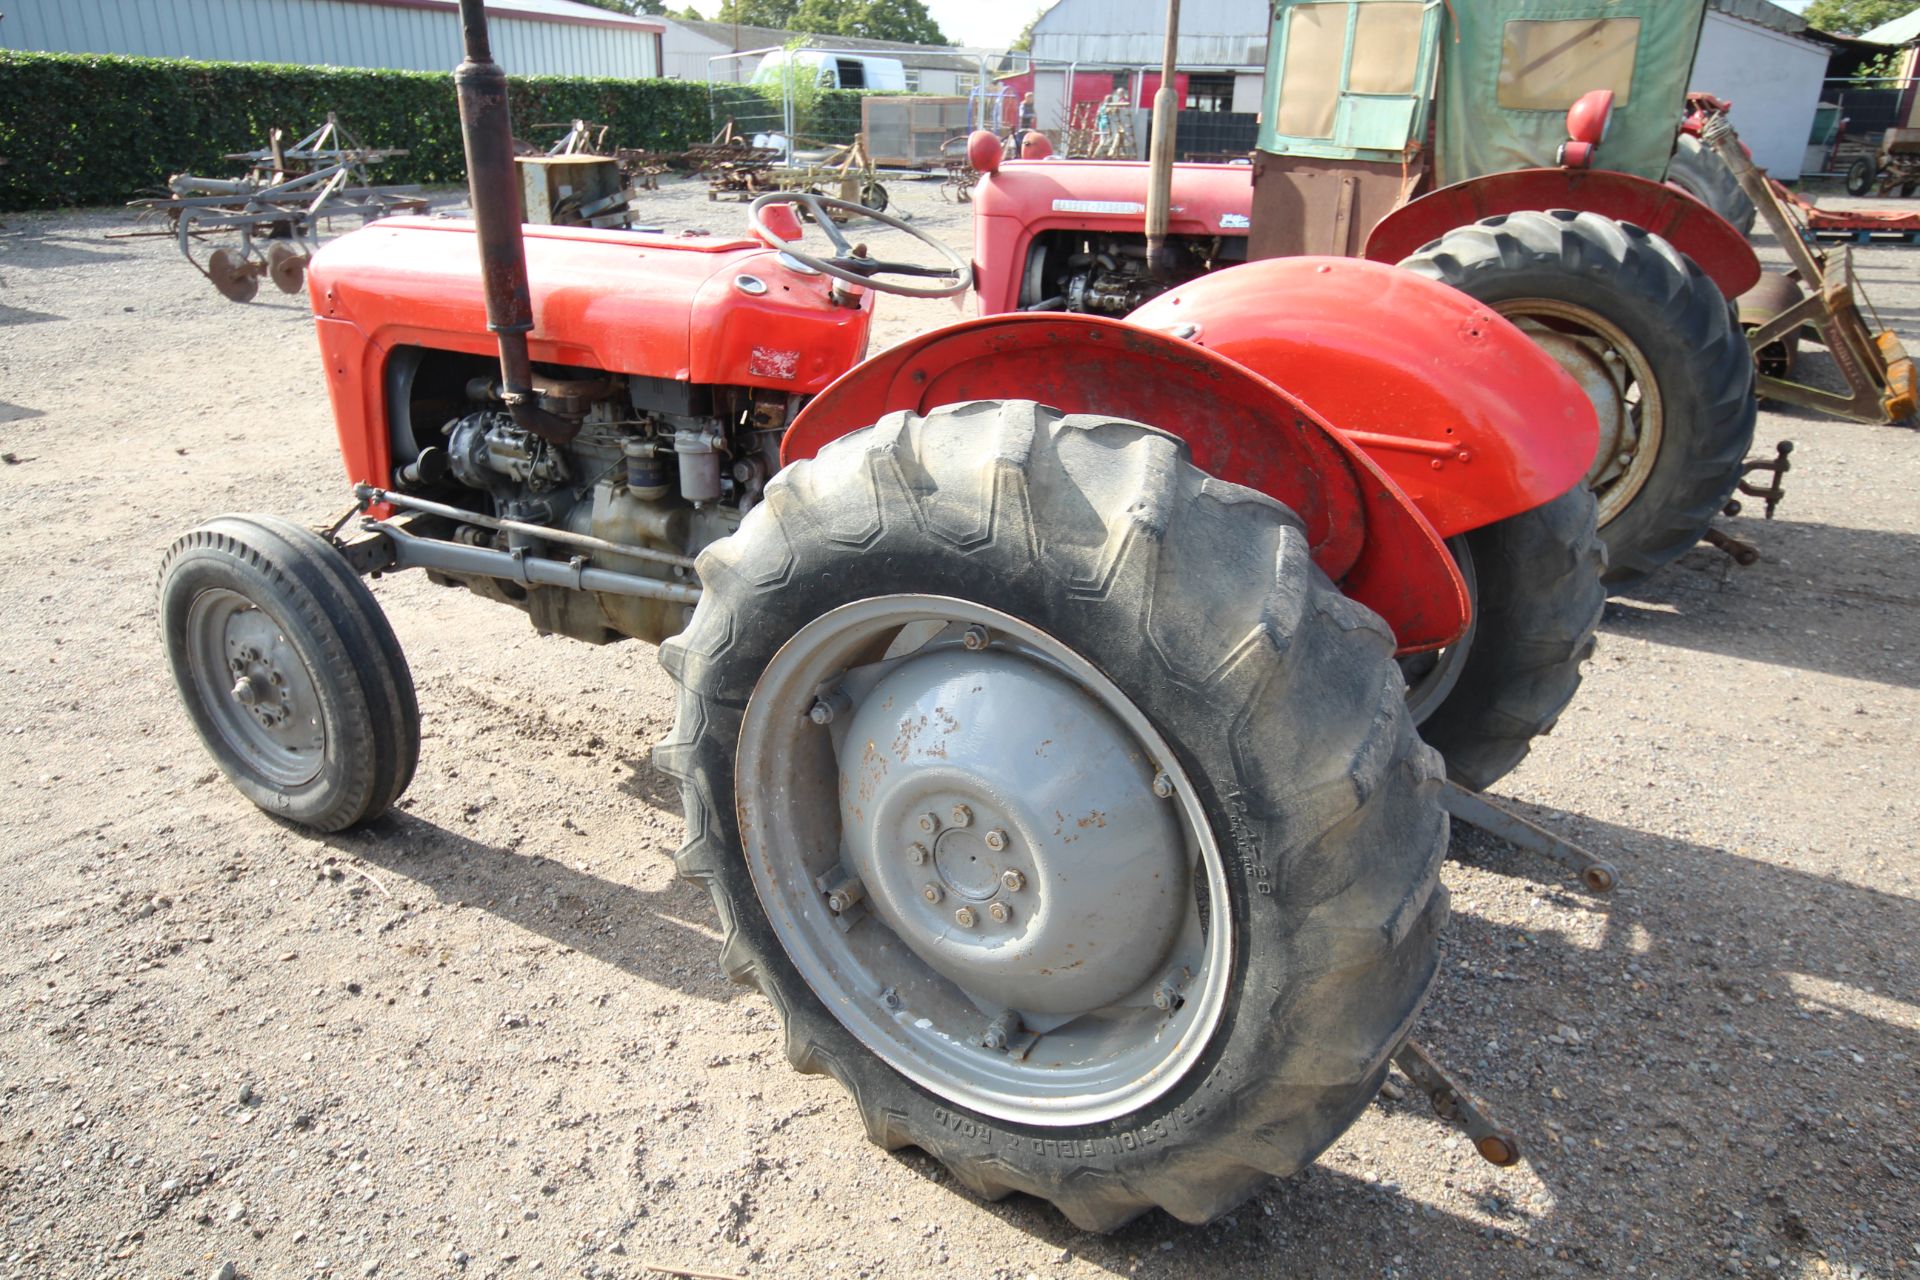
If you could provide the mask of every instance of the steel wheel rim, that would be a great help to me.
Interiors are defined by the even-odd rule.
[[[1585,306],[1548,299],[1519,299],[1499,304],[1496,309],[1519,326],[1572,376],[1592,403],[1599,419],[1600,440],[1585,482],[1596,495],[1598,527],[1604,527],[1620,515],[1644,489],[1655,468],[1664,434],[1664,405],[1658,382],[1644,353],[1618,326]]]
[[[761,905],[788,958],[840,1024],[887,1064],[941,1099],[1002,1120],[1056,1127],[1103,1122],[1136,1111],[1177,1084],[1199,1060],[1224,1014],[1233,943],[1228,891],[1224,861],[1194,789],[1169,746],[1141,711],[1090,663],[1041,629],[972,602],[928,595],[892,595],[842,605],[801,628],[761,674],[742,721],[735,775],[742,845]],[[956,715],[996,739],[993,753],[970,754],[966,730],[935,753],[886,740],[878,766],[872,726],[908,721],[925,687],[983,694],[953,701]],[[1117,750],[1126,758],[1099,773],[1117,805],[1080,851],[1058,805],[1054,832],[1034,825],[1029,798],[1101,760],[1110,765]],[[1074,886],[1110,873],[1100,856],[1104,840],[1150,846],[1140,873],[1167,857],[1183,873],[1160,880],[1159,894],[1076,898]],[[1064,719],[1095,748],[1057,767],[1022,758],[1021,730],[995,730],[1058,698]],[[932,794],[966,796],[973,826],[951,826],[952,810],[921,840],[923,862],[891,834],[895,816],[929,803]],[[979,880],[952,849],[986,850],[997,833],[1007,849]],[[1002,1017],[1016,994],[1089,1007],[1020,1011],[1011,1022]],[[854,870],[862,899],[836,915],[833,893]],[[987,878],[1023,858],[1025,880],[1015,892]],[[930,920],[966,907],[977,923],[940,932]],[[1099,906],[1124,898],[1132,914],[1107,930]],[[1098,961],[1042,964],[1048,955],[1095,952],[1112,943]],[[922,879],[945,892],[933,905],[901,887]],[[808,718],[816,704],[834,706],[829,725]],[[987,915],[997,903],[1016,913],[1003,925]],[[1023,769],[1017,796],[999,774]],[[1146,788],[1154,810],[1144,819],[1136,788]],[[1156,830],[1176,833],[1177,850],[1152,837]],[[990,637],[976,648],[968,630]]]
[[[1398,660],[1407,688],[1406,700],[1409,714],[1416,727],[1424,724],[1452,693],[1465,667],[1477,630],[1480,614],[1476,574],[1470,549],[1464,536],[1447,539],[1447,546],[1461,572],[1470,605],[1467,628],[1457,640],[1437,651],[1407,655]]]
[[[325,763],[326,728],[317,686],[307,665],[277,620],[244,596],[223,588],[201,591],[190,604],[185,626],[186,649],[195,687],[213,727],[232,752],[250,768],[277,785],[295,788],[318,776]]]

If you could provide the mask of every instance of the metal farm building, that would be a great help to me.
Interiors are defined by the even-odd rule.
[[[460,59],[456,0],[4,0],[0,7],[0,49],[446,71]],[[568,75],[646,79],[660,74],[661,21],[627,16],[571,0],[487,0],[495,56],[516,75]]]

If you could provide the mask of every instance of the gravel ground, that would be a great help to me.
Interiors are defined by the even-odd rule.
[[[0,1275],[169,1276],[645,1276],[647,1263],[744,1276],[1920,1276],[1920,907],[1916,891],[1920,439],[1911,431],[1764,413],[1759,438],[1799,443],[1780,518],[1730,522],[1765,553],[1746,571],[1702,548],[1610,608],[1585,688],[1554,734],[1499,789],[1533,817],[1611,854],[1626,880],[1609,901],[1583,896],[1557,870],[1466,830],[1455,834],[1455,921],[1422,1034],[1523,1136],[1525,1163],[1493,1170],[1414,1098],[1383,1099],[1314,1167],[1204,1230],[1155,1214],[1108,1238],[1082,1234],[1038,1201],[976,1202],[925,1156],[870,1147],[837,1084],[789,1071],[768,1003],[722,978],[706,894],[673,879],[667,855],[683,833],[676,795],[647,761],[672,714],[652,649],[537,639],[521,615],[407,576],[379,584],[418,681],[427,729],[419,777],[397,812],[364,831],[322,839],[268,821],[217,776],[176,705],[156,638],[152,575],[169,540],[211,513],[253,509],[317,519],[345,505],[327,402],[303,298],[224,302],[160,240],[105,241],[126,217],[106,211],[9,218],[0,233],[0,563],[0,732],[8,734],[0,831],[0,1160]],[[1920,247],[1870,247],[1857,260],[1883,315],[1920,351]],[[672,182],[652,199],[660,222],[728,228],[743,214]],[[926,184],[897,184],[896,204],[962,246],[969,216]],[[954,318],[951,305],[884,300],[876,347]]]

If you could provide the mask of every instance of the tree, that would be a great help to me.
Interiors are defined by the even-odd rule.
[[[1914,0],[1812,0],[1803,15],[1813,28],[1838,34],[1857,35],[1913,11],[1917,6]]]
[[[715,19],[722,22],[789,30],[799,0],[724,0]]]
[[[787,24],[791,29],[808,33],[921,44],[948,45],[949,40],[932,17],[923,0],[800,0]]]
[[[641,14],[660,16],[667,14],[667,10],[664,0],[580,0],[582,2],[615,12],[632,15]]]

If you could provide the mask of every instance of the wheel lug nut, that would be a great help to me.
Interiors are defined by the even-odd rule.
[[[1174,791],[1174,784],[1169,774],[1164,771],[1156,772],[1152,785],[1152,789],[1155,795],[1163,799],[1171,797]]]
[[[974,624],[967,627],[962,634],[962,644],[967,650],[974,651],[982,650],[988,646],[990,637],[986,629],[978,624]]]
[[[914,865],[924,865],[929,856],[929,852],[924,844],[914,842],[907,847],[906,856],[909,862]]]
[[[243,675],[234,684],[231,691],[232,697],[243,706],[252,707],[256,704],[256,694],[251,681]]]
[[[944,897],[944,891],[937,885],[930,883],[924,886],[921,896],[929,903],[938,904]]]
[[[973,816],[969,807],[963,804],[953,806],[950,816],[954,826],[964,828],[971,824]]]
[[[956,910],[954,918],[959,927],[970,929],[976,926],[977,920],[976,914],[972,908],[967,906],[962,906]]]
[[[1005,849],[1008,843],[1008,837],[1004,830],[996,828],[987,832],[984,839],[988,849],[995,851],[1001,851]]]
[[[940,825],[938,817],[933,812],[925,812],[918,819],[918,826],[921,831],[927,833],[932,833],[938,830]]]
[[[851,701],[846,694],[838,690],[834,690],[816,699],[809,710],[808,715],[812,723],[823,726],[832,723],[841,712],[851,709]]]
[[[988,912],[989,916],[997,923],[1006,923],[1011,919],[1012,913],[1010,908],[1004,903],[995,901],[989,905]]]
[[[1016,869],[1008,869],[1002,873],[1001,882],[1006,889],[1011,892],[1020,892],[1025,886],[1026,880],[1022,872]]]

